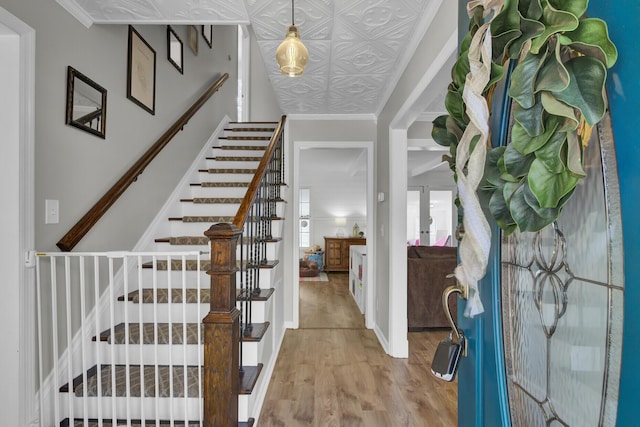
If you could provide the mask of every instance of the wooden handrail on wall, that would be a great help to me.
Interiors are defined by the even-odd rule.
[[[206,102],[223,84],[230,77],[226,72],[212,84],[194,103],[129,169],[104,195],[65,235],[56,245],[63,251],[71,251],[117,200],[162,150]]]

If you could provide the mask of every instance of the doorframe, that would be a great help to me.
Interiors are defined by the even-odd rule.
[[[34,268],[33,249],[35,245],[34,208],[35,169],[34,165],[35,105],[35,30],[0,6],[0,26],[9,34],[4,34],[0,37],[16,37],[18,55],[12,59],[18,69],[19,82],[18,109],[19,121],[13,131],[17,133],[16,137],[7,137],[8,149],[18,153],[18,167],[9,171],[3,171],[3,176],[18,184],[18,193],[19,203],[17,208],[19,217],[17,237],[10,237],[4,244],[15,251],[7,263],[17,259],[18,263],[3,266],[2,270],[19,278],[15,286],[19,287],[13,295],[18,295],[18,302],[12,299],[3,301],[2,307],[17,307],[19,340],[16,358],[18,366],[10,365],[0,367],[5,372],[17,372],[17,384],[6,384],[6,390],[18,390],[17,396],[18,404],[12,409],[17,412],[6,414],[4,421],[16,425],[28,425],[37,423],[35,400],[36,358],[35,335],[35,323],[33,310],[35,274]],[[14,330],[17,326],[13,323],[1,327]],[[15,82],[3,80],[1,84],[15,84]],[[5,128],[0,131],[5,134],[12,130]]]
[[[300,166],[300,151],[304,149],[325,148],[345,149],[350,148],[365,148],[367,155],[367,186],[366,190],[367,220],[367,230],[376,230],[374,198],[374,141],[292,141],[293,153],[292,164],[293,168],[292,205],[292,245],[293,251],[291,259],[293,268],[288,271],[291,275],[288,282],[292,284],[292,321],[289,326],[293,329],[299,329],[299,301],[300,295],[299,278],[299,254],[300,250],[299,243],[297,221],[299,214]],[[365,308],[365,326],[369,329],[375,328],[375,316],[374,305],[376,288],[375,263],[370,260],[375,260],[375,233],[371,231],[367,235],[366,247],[368,260],[367,265],[367,292]]]

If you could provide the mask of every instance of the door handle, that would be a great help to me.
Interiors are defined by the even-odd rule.
[[[467,340],[462,331],[458,328],[452,315],[449,304],[449,297],[453,294],[459,294],[461,298],[466,300],[468,297],[468,288],[457,284],[447,287],[443,292],[442,297],[443,309],[451,327],[452,333],[462,345],[462,356],[466,356]],[[451,274],[446,277],[451,278],[455,276]]]

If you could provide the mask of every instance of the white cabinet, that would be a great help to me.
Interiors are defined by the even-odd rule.
[[[350,291],[354,298],[361,312],[364,313],[365,311],[367,288],[367,266],[366,245],[351,245],[350,248],[349,287]]]

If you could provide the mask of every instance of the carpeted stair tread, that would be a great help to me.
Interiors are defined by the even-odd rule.
[[[216,156],[214,157],[206,157],[206,160],[225,161],[235,161],[258,162],[262,160],[262,157],[248,156]]]
[[[82,375],[77,376],[73,381],[73,392],[77,398],[85,395],[89,397],[99,396],[98,383],[98,375],[100,375],[101,385],[100,395],[106,397],[116,396],[121,397],[155,397],[166,398],[170,397],[179,398],[185,397],[198,398],[200,393],[199,388],[199,374],[204,376],[204,368],[191,365],[186,367],[186,394],[184,385],[185,379],[185,368],[181,365],[176,366],[160,365],[129,365],[129,380],[130,386],[128,392],[126,382],[127,370],[125,365],[101,365],[100,370],[96,365],[87,371],[87,385],[84,384]],[[263,365],[258,363],[258,366],[244,366],[239,374],[240,378],[239,394],[251,394]],[[59,392],[69,392],[69,383],[60,388]],[[112,387],[112,369],[115,369],[115,387]],[[158,390],[156,395],[156,368],[158,372],[157,381]],[[141,383],[141,371],[143,372],[144,384]],[[171,394],[171,381],[173,386],[173,394]]]
[[[155,239],[155,243],[168,243],[171,245],[208,245],[210,240],[207,236],[178,236],[172,237]]]
[[[189,304],[198,303],[198,288],[186,288],[183,299],[183,290],[174,288],[171,292],[171,303],[183,303],[183,301]],[[156,297],[155,299],[158,304],[164,304],[169,302],[169,289],[164,288],[156,289]],[[142,291],[142,303],[154,303],[154,290],[150,288],[144,288]],[[210,288],[204,288],[200,290],[200,303],[210,303]],[[137,290],[129,293],[127,299],[129,301],[135,303],[140,303],[140,292]],[[117,299],[123,301],[125,297],[121,296]]]
[[[189,185],[194,186],[207,187],[222,188],[240,188],[249,186],[249,182],[201,182],[199,183],[193,183]]]
[[[211,147],[214,149],[228,150],[249,151],[265,151],[266,147],[267,146],[261,145],[221,145],[223,146],[215,147]]]
[[[180,199],[180,202],[188,203],[201,204],[238,204],[243,202],[243,198],[216,197],[215,197],[196,197],[198,198],[184,199]]]
[[[183,290],[174,288],[171,293],[171,303],[182,303],[184,301],[188,304],[198,303],[198,288],[187,288],[184,293],[184,299],[183,297]],[[251,296],[253,301],[267,301],[273,294],[275,290],[272,288],[261,288],[259,294],[252,294]],[[164,304],[169,302],[169,290],[165,288],[156,289],[156,297],[155,299],[158,304]],[[154,303],[154,290],[151,288],[144,288],[142,291],[142,303]],[[210,288],[204,288],[200,290],[200,303],[206,304],[210,302]],[[127,300],[134,303],[140,303],[140,292],[138,290],[128,293]],[[240,297],[245,293],[240,289],[236,290],[237,300],[247,299]],[[118,301],[124,301],[124,296],[119,296]]]
[[[199,169],[199,172],[213,174],[255,174],[256,169],[244,168],[211,168],[209,169]]]
[[[154,344],[165,345],[170,344],[169,337],[169,323],[158,323],[154,338],[154,323],[142,323],[143,339],[142,344]],[[243,333],[243,340],[250,342],[259,342],[264,336],[271,322],[265,323],[252,323]],[[111,337],[111,329],[108,329],[100,334],[100,341],[112,344],[124,344],[126,339],[125,334],[125,323],[119,323],[114,329],[114,338]],[[203,344],[204,330],[204,325],[195,323],[186,323],[186,344],[192,344],[194,345],[198,343],[198,330],[200,327],[200,340]],[[171,344],[179,345],[184,344],[184,332],[182,323],[174,323],[172,326]],[[130,323],[128,327],[129,339],[129,344],[140,344],[140,323]]]
[[[210,223],[230,223],[234,221],[235,217],[227,216],[185,216],[181,217],[170,217],[168,221],[178,221],[192,223],[203,223],[201,222]],[[283,220],[284,218],[276,216],[265,218],[263,219],[276,220]]]
[[[185,269],[188,271],[197,271],[198,267],[197,260],[187,259],[189,260],[185,260]],[[183,263],[182,259],[171,259],[171,270],[176,271],[181,271],[183,268]],[[265,262],[261,262],[259,265],[260,268],[268,269],[273,268],[278,264],[279,260],[268,260]],[[206,259],[200,260],[200,271],[206,272],[211,269],[211,265],[210,260]],[[167,261],[162,260],[156,262],[156,270],[164,271],[168,269],[168,265]],[[152,268],[154,263],[150,261],[142,265],[143,268]],[[241,264],[239,260],[237,263],[238,267],[247,265],[246,260]]]
[[[142,332],[143,341],[142,344],[170,344],[171,337],[171,344],[184,344],[184,332],[182,323],[173,323],[171,328],[173,333],[169,336],[169,323],[157,323],[157,329],[155,332],[157,340],[154,340],[154,323],[142,323]],[[125,344],[125,323],[120,323],[114,327],[114,333],[112,339],[111,329],[107,329],[100,334],[100,341],[107,342],[111,344]],[[195,323],[186,323],[186,344],[198,344],[198,329],[200,325],[201,335],[204,329],[202,325]],[[130,323],[128,326],[129,344],[140,344],[140,323]]]
[[[201,246],[209,244],[209,238],[205,236],[176,236],[174,237],[168,237],[155,239],[155,243],[168,243],[171,245],[199,245]],[[261,242],[272,243],[281,241],[281,238],[260,239],[254,238],[250,241],[255,241],[257,240]],[[249,239],[246,238],[242,240],[246,243]]]
[[[184,381],[185,371],[182,365],[175,366],[159,365],[158,370],[158,392],[157,397],[171,397],[170,380],[170,375],[173,375],[173,397],[185,397]],[[115,397],[141,397],[140,365],[129,365],[129,378],[130,386],[129,393],[126,393],[126,365],[115,365]],[[98,396],[98,369],[96,365],[87,371],[87,385],[83,383],[82,374],[73,380],[73,392],[77,398],[86,395],[90,397]],[[156,397],[156,365],[144,365],[142,368],[144,375],[143,397]],[[186,374],[187,382],[187,392],[186,397],[199,397],[198,382],[198,366],[187,366]],[[111,381],[112,365],[102,365],[100,370],[101,382],[101,395],[107,397],[113,396],[114,392]],[[68,383],[60,388],[60,392],[69,392]],[[200,368],[201,373],[205,370]]]
[[[138,419],[132,419],[129,424],[126,419],[117,419],[115,425],[111,419],[102,419],[102,427],[125,426],[138,427],[142,427],[143,425],[142,421]],[[98,427],[99,423],[97,419],[93,418],[88,418],[88,427]],[[73,423],[73,427],[84,427],[84,420],[76,418]],[[159,420],[158,424],[162,426],[171,426],[171,420]],[[156,426],[156,420],[145,420],[145,426],[148,427]],[[70,427],[69,421],[68,417],[60,423],[60,427]],[[200,421],[189,421],[187,426],[200,427]],[[179,427],[185,427],[185,421],[174,421],[174,426]],[[246,422],[240,422],[238,427],[247,426]],[[249,425],[253,425],[253,423]]]
[[[224,136],[219,138],[221,140],[228,140],[245,141],[249,140],[262,141],[269,141],[271,140],[271,136]]]

